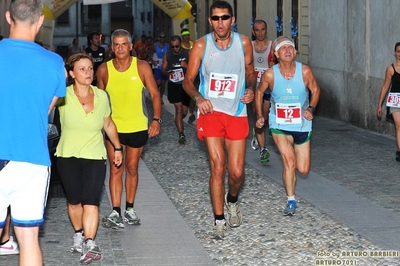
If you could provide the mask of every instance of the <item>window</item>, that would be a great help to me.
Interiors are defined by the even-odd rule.
[[[253,23],[254,21],[257,17],[257,0],[252,0],[252,19]]]
[[[93,31],[100,31],[100,27],[102,14],[101,9],[101,5],[83,5],[83,2],[81,5],[81,12],[82,30],[85,34],[89,33]]]
[[[292,0],[292,15],[290,24],[291,30],[291,36],[295,43],[295,46],[297,50],[298,48],[298,9],[298,0]]]
[[[88,5],[88,17],[89,21],[94,21],[101,20],[102,13],[101,10],[101,5]]]
[[[254,22],[257,18],[257,0],[252,0],[252,13],[251,26],[252,31],[253,29]],[[254,41],[256,39],[254,35],[252,33],[252,40]]]
[[[276,24],[277,34],[278,37],[283,35],[283,0],[277,0],[277,15],[275,20]]]
[[[140,17],[143,24],[145,21],[145,12],[141,12]]]
[[[69,9],[65,10],[56,20],[56,25],[59,26],[69,26]]]

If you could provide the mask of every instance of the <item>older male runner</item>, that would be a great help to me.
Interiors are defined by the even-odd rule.
[[[296,53],[295,46],[293,40],[285,36],[280,36],[274,42],[275,54],[279,61],[279,63],[275,65],[264,73],[256,92],[256,126],[261,129],[264,125],[265,121],[262,111],[262,99],[267,88],[271,88],[271,106],[269,116],[269,128],[283,160],[283,180],[288,198],[284,214],[290,216],[294,214],[297,207],[295,198],[296,170],[301,174],[308,174],[310,167],[311,156],[310,145],[310,140],[312,133],[312,125],[313,113],[319,100],[320,90],[313,73],[309,67],[294,60]],[[311,92],[311,98],[309,101],[309,92]]]
[[[101,65],[98,70],[98,88],[107,90],[110,98],[112,113],[112,118],[117,127],[118,134],[123,148],[124,154],[123,163],[120,167],[110,164],[110,191],[113,210],[109,216],[102,219],[102,225],[107,228],[111,228],[115,229],[124,228],[124,222],[131,225],[139,225],[140,221],[134,208],[134,204],[138,183],[139,175],[138,170],[139,160],[145,145],[149,137],[153,137],[159,134],[161,121],[161,105],[160,96],[153,75],[152,70],[147,62],[130,56],[130,52],[132,49],[131,36],[128,31],[122,29],[118,29],[113,32],[111,37],[113,50],[115,58]],[[153,118],[149,118],[145,104],[144,91],[147,88],[153,103]],[[123,186],[122,177],[125,170],[125,176],[126,198],[125,211],[123,217],[121,214],[121,201]],[[106,146],[109,160],[114,161],[114,151],[116,149],[106,135]]]

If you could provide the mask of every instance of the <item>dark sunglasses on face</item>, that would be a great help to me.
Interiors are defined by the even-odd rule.
[[[159,36],[159,38],[165,38],[165,36]]]
[[[218,16],[214,15],[216,16],[211,16],[211,18],[210,16],[211,20],[215,21],[219,21],[219,19],[222,19],[224,21],[230,19],[231,17],[230,15],[226,15]]]
[[[174,46],[170,46],[173,48],[180,48],[180,46],[178,45]]]

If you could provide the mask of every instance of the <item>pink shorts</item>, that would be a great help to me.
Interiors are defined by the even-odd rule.
[[[205,115],[199,114],[196,124],[197,126],[197,135],[200,140],[204,140],[205,137],[223,137],[229,140],[239,140],[246,139],[248,135],[249,131],[249,125],[247,116],[243,117],[237,117],[214,111],[213,114],[209,114]]]

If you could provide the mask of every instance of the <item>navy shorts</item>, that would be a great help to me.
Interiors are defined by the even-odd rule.
[[[308,132],[300,132],[281,130],[272,128],[270,131],[275,134],[281,134],[289,136],[292,136],[294,140],[294,144],[296,145],[300,145],[305,143],[310,140],[310,139],[312,135],[312,131]]]
[[[9,161],[10,160],[1,160],[0,158],[0,171],[6,166]]]
[[[271,97],[271,90],[268,88],[267,88],[264,93],[263,98],[264,101],[270,101]]]

